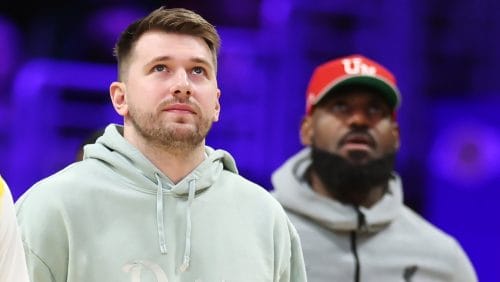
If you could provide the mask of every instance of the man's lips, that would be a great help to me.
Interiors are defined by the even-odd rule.
[[[355,148],[367,148],[365,147],[374,148],[375,146],[375,141],[372,137],[372,136],[367,133],[348,133],[341,141],[339,144],[341,146],[347,146]]]
[[[168,105],[163,108],[163,111],[171,112],[175,112],[186,113],[196,114],[196,112],[192,107],[187,104],[175,103],[177,104],[172,104]]]

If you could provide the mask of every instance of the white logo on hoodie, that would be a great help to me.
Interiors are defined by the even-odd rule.
[[[125,264],[122,268],[123,272],[130,273],[131,277],[131,282],[141,282],[141,273],[144,268],[148,269],[150,271],[155,275],[157,282],[169,282],[166,274],[158,264],[148,261],[144,260],[140,260]]]
[[[131,277],[131,282],[141,282],[141,274],[143,269],[147,269],[155,275],[157,282],[167,282],[169,281],[166,274],[158,264],[145,260],[136,261],[129,263],[125,264],[121,269],[126,273],[130,273]],[[204,282],[200,279],[197,279],[193,282]],[[222,280],[221,282],[226,282],[226,280]]]

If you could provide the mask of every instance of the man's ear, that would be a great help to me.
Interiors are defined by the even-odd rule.
[[[311,115],[306,115],[302,120],[301,126],[300,129],[300,138],[301,142],[304,146],[308,146],[312,144],[312,139],[314,132],[313,125],[312,127],[313,121],[313,119]]]
[[[398,123],[397,122],[393,122],[392,128],[392,132],[394,140],[395,140],[394,147],[394,148],[396,151],[399,150],[400,146],[400,128]]]
[[[116,82],[112,82],[109,88],[110,95],[113,106],[115,110],[119,115],[124,116],[129,113],[128,112],[128,105],[126,95],[125,96],[126,90],[126,85],[122,82],[118,82],[114,81]]]
[[[219,120],[220,110],[220,102],[221,90],[219,89],[217,89],[216,98],[215,111],[213,119],[214,122],[217,122]]]

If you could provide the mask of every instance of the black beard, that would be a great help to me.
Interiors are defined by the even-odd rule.
[[[314,147],[312,147],[311,155],[312,161],[311,169],[316,173],[331,196],[343,203],[358,204],[353,201],[368,194],[370,190],[381,186],[387,188],[388,181],[393,177],[392,171],[394,167],[396,152],[391,152],[378,159],[371,160],[363,164],[355,164],[340,156]]]

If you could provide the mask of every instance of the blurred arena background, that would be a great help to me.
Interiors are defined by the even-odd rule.
[[[0,4],[0,171],[18,197],[31,185],[74,161],[79,146],[91,133],[111,122],[122,123],[113,110],[108,95],[108,85],[116,76],[112,47],[120,31],[133,20],[160,6],[189,8],[197,11],[217,26],[222,38],[222,48],[218,78],[222,92],[222,114],[208,138],[208,145],[230,151],[236,158],[241,174],[270,189],[270,173],[299,148],[298,128],[304,111],[304,96],[309,77],[315,65],[337,56],[360,53],[380,61],[396,74],[404,100],[398,116],[402,132],[402,149],[398,159],[398,171],[403,177],[406,202],[425,217],[457,238],[471,257],[481,281],[500,281],[500,221],[496,219],[500,211],[500,101],[500,80],[498,76],[500,65],[500,2],[492,0],[458,0],[450,2],[423,0],[315,0],[269,0],[155,1],[151,0],[21,1],[2,0]]]

